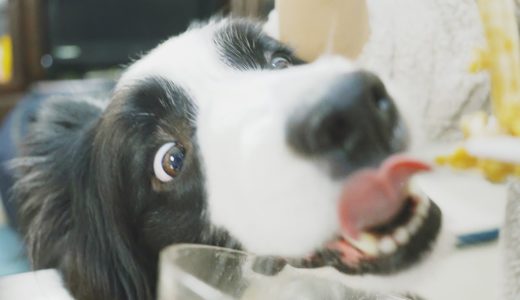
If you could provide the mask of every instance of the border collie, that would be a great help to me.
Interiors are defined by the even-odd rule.
[[[48,101],[40,110],[19,158],[14,163],[19,178],[14,188],[22,231],[25,236],[32,265],[35,269],[56,268],[61,272],[67,287],[76,299],[153,299],[155,295],[158,253],[168,245],[178,243],[199,243],[244,250],[258,254],[285,257],[294,265],[309,268],[331,266],[345,274],[392,274],[415,264],[429,251],[440,230],[441,216],[438,207],[423,196],[415,195],[407,183],[410,176],[428,166],[394,155],[405,150],[409,136],[399,111],[399,98],[394,102],[379,77],[340,57],[325,57],[309,65],[295,57],[291,49],[265,34],[260,25],[241,20],[222,19],[191,27],[187,32],[166,41],[131,65],[121,77],[110,99],[56,99]]]

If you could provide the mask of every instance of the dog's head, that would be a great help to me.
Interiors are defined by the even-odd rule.
[[[408,177],[427,166],[392,155],[405,150],[409,138],[396,105],[377,76],[359,69],[344,59],[329,57],[305,65],[287,47],[263,33],[260,26],[242,21],[223,20],[196,27],[163,43],[129,67],[119,82],[111,101],[98,119],[82,127],[80,136],[63,151],[63,157],[74,157],[71,194],[74,221],[68,234],[70,244],[61,246],[76,248],[76,253],[65,257],[62,265],[75,264],[76,271],[67,277],[81,288],[81,279],[88,275],[87,259],[98,260],[98,267],[112,268],[119,282],[100,285],[96,292],[107,292],[114,298],[121,294],[130,295],[147,288],[136,284],[154,276],[157,254],[162,248],[173,243],[202,243],[241,249],[259,254],[283,256],[296,265],[308,267],[332,266],[345,273],[391,273],[415,263],[429,249],[439,230],[440,214],[437,206],[420,195],[411,194],[407,187]],[[93,274],[90,282],[100,282]]]

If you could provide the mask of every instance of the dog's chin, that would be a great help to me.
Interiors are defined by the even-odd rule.
[[[420,192],[409,192],[407,199],[401,210],[394,216],[390,222],[364,230],[356,239],[340,234],[310,255],[304,258],[291,258],[287,261],[295,267],[306,268],[318,268],[328,266],[332,267],[345,274],[379,274],[384,275],[399,272],[417,264],[430,253],[435,244],[441,228],[441,211],[437,205]]]

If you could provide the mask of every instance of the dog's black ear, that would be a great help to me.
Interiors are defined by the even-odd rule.
[[[89,146],[93,141],[91,136],[86,136],[77,152],[75,183],[72,188],[71,214],[73,225],[69,233],[67,249],[64,264],[61,269],[69,288],[78,299],[153,299],[152,292],[149,284],[150,278],[154,278],[154,274],[149,274],[151,268],[146,267],[146,257],[136,251],[141,247],[136,246],[135,238],[124,209],[118,210],[117,201],[118,197],[115,182],[118,178],[110,178],[106,171],[106,160],[97,161],[92,157],[93,153]]]
[[[123,128],[109,116],[104,115],[102,120],[91,130],[84,133],[75,150],[74,173],[74,182],[71,186],[71,216],[74,223],[69,234],[69,250],[62,271],[70,288],[78,299],[109,299],[113,300],[150,299],[154,297],[156,258],[148,253],[143,253],[143,247],[139,245],[136,237],[134,208],[135,202],[131,191],[133,187],[124,183],[128,181],[125,175],[129,161],[124,158],[124,142],[132,143],[123,136],[128,127]]]
[[[129,129],[140,125],[134,114],[129,114],[126,108],[114,104],[117,108],[109,109],[92,128],[81,136],[75,148],[73,183],[71,187],[71,216],[74,223],[69,234],[70,251],[62,270],[69,287],[78,299],[109,299],[113,300],[126,299],[153,299],[155,294],[156,265],[157,261],[156,254],[147,252],[147,248],[140,244],[136,226],[138,215],[138,199],[145,198],[141,189],[145,180],[142,169],[146,166],[143,156],[138,150],[142,150],[146,143],[135,139],[144,138],[138,131]]]
[[[19,177],[14,190],[19,209],[21,229],[25,236],[31,261],[35,269],[52,268],[59,269],[67,286],[76,299],[152,299],[154,293],[150,283],[155,277],[155,262],[143,254],[136,252],[136,243],[126,210],[119,207],[116,199],[122,197],[118,184],[121,178],[113,175],[114,163],[109,162],[117,158],[111,145],[103,145],[106,141],[99,129],[102,123],[103,102],[62,99],[46,103],[39,112],[21,157],[14,162]]]
[[[70,289],[78,299],[153,299],[153,285],[155,277],[155,260],[146,254],[138,252],[141,247],[137,243],[131,222],[132,218],[127,215],[127,211],[118,205],[117,199],[121,199],[117,187],[118,178],[111,178],[106,168],[111,165],[106,159],[98,160],[87,157],[93,154],[88,145],[92,141],[88,136],[83,144],[83,149],[78,152],[77,176],[72,192],[71,215],[74,223],[68,237],[69,244],[66,258],[61,268]]]

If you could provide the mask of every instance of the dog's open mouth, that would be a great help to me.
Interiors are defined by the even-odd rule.
[[[334,240],[328,243],[323,249],[304,259],[293,263],[302,267],[318,267],[329,265],[345,273],[391,273],[405,268],[415,263],[428,252],[435,240],[440,229],[441,219],[440,209],[423,194],[413,183],[412,176],[418,172],[429,170],[429,166],[423,163],[400,156],[394,156],[385,161],[378,170],[361,170],[351,175],[345,184],[343,194],[339,204],[339,215],[341,226],[341,231]]]

